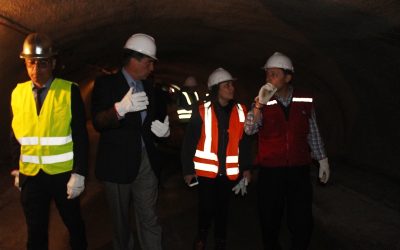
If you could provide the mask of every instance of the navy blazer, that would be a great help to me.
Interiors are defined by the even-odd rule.
[[[102,76],[95,80],[92,96],[91,113],[92,111],[92,120],[94,127],[100,134],[97,152],[95,172],[96,176],[99,180],[122,184],[130,183],[136,178],[141,161],[142,145],[141,138],[143,138],[152,168],[157,177],[160,171],[159,159],[160,158],[155,145],[156,136],[151,131],[151,122],[157,119],[163,122],[166,114],[166,106],[159,106],[154,96],[154,88],[150,82],[146,81],[142,81],[146,93],[149,99],[149,104],[147,107],[147,115],[143,123],[141,119],[140,112],[133,112],[127,113],[123,119],[119,120],[115,109],[114,104],[122,99],[129,89],[129,86],[121,71],[115,74]]]

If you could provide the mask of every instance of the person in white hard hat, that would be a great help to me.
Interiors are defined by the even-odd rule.
[[[197,105],[197,103],[199,100],[199,95],[197,89],[198,85],[196,79],[192,76],[188,76],[190,77],[187,77],[179,93],[179,95],[177,101],[177,110],[178,118],[181,123],[187,123],[189,120],[191,116],[193,107]]]
[[[329,176],[329,167],[328,160],[318,128],[312,97],[306,93],[294,88],[291,83],[294,73],[294,69],[291,60],[284,54],[275,52],[267,61],[264,67],[266,75],[266,84],[262,86],[253,106],[246,118],[245,132],[250,135],[258,133],[258,148],[256,164],[259,168],[259,175],[257,187],[258,193],[258,203],[264,249],[277,249],[282,215],[286,210],[289,229],[292,234],[292,249],[307,250],[309,244],[313,225],[312,212],[312,189],[309,172],[312,158],[319,161],[319,178],[322,183],[327,183]]]
[[[165,107],[160,107],[154,95],[154,87],[152,83],[146,80],[154,69],[154,64],[157,59],[156,54],[156,46],[154,38],[145,34],[134,34],[127,41],[124,47],[123,68],[115,74],[103,76],[96,79],[92,96],[92,119],[94,127],[100,134],[97,153],[95,173],[97,178],[103,182],[111,212],[114,232],[113,243],[114,250],[134,250],[134,239],[131,229],[130,220],[130,205],[132,204],[135,210],[137,229],[141,249],[148,250],[162,250],[161,241],[162,230],[156,214],[156,204],[158,196],[158,180],[160,169],[159,155],[156,149],[155,137],[168,137],[170,133],[169,122]],[[163,109],[165,112],[156,112]]]
[[[30,80],[23,83],[18,83],[12,93],[11,103],[12,111],[12,165],[17,168],[12,171],[14,182],[21,192],[21,201],[25,216],[28,234],[27,239],[26,249],[48,249],[48,231],[50,208],[51,201],[54,200],[57,209],[70,235],[71,250],[80,250],[87,249],[87,242],[84,222],[81,215],[79,195],[85,190],[85,178],[88,168],[88,137],[86,126],[85,110],[77,84],[54,76],[53,71],[56,65],[55,52],[52,41],[45,33],[31,33],[25,39],[20,56],[24,60]]]
[[[219,68],[210,74],[208,81],[208,87],[211,92],[211,100],[201,104],[193,110],[192,116],[186,130],[181,152],[184,180],[190,187],[198,183],[199,199],[198,231],[194,245],[194,249],[201,250],[206,248],[206,240],[210,226],[214,223],[214,238],[215,242],[214,249],[219,250],[226,249],[226,230],[229,207],[229,203],[232,187],[236,194],[245,194],[247,184],[250,180],[250,157],[248,137],[243,132],[245,117],[247,110],[245,106],[234,100],[234,79],[228,71]]]

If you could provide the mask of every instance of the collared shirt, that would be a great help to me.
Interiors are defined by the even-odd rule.
[[[309,119],[309,133],[307,136],[308,143],[311,149],[311,157],[316,160],[320,160],[326,158],[326,154],[323,142],[317,125],[316,116],[314,108],[312,108],[311,115]],[[259,131],[259,127],[262,126],[262,122],[263,118],[261,112],[260,115],[259,120],[255,121],[253,109],[248,112],[246,119],[244,129],[246,134],[251,135],[255,134]],[[280,96],[276,94],[274,95],[278,102],[280,102],[283,106],[288,107],[292,100],[293,91],[293,87],[290,85],[288,90],[288,94],[286,98]]]
[[[54,79],[52,76],[41,88],[43,90],[40,93],[39,97],[40,99],[40,103],[43,103],[50,87]],[[32,90],[35,98],[36,100],[36,94],[35,87],[37,88],[35,84],[33,82],[32,85]]]
[[[136,93],[144,91],[144,89],[142,81],[138,80],[134,80],[123,67],[122,69],[122,73],[124,76],[126,81],[128,82],[129,86],[129,87],[133,88],[133,93]],[[142,118],[142,123],[146,117],[147,113],[147,111],[145,110],[141,111],[140,110],[140,115]]]

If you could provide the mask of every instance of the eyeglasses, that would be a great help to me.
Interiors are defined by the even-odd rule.
[[[40,68],[45,68],[49,67],[49,66],[51,62],[49,59],[27,59],[26,58],[25,63],[27,66],[28,67],[34,67],[35,65]]]

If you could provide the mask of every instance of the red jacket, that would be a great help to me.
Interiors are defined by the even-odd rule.
[[[257,164],[263,167],[274,167],[297,166],[307,165],[311,163],[311,157],[310,148],[307,139],[309,132],[309,120],[313,106],[313,99],[309,96],[294,91],[291,103],[289,109],[288,119],[287,120],[282,106],[274,99],[270,100],[263,111],[263,124],[259,132],[259,140],[258,147]]]
[[[219,165],[218,156],[218,121],[213,107],[210,102],[199,105],[199,112],[203,121],[202,130],[195,155],[193,159],[196,171],[196,175],[204,177],[213,178],[217,176]],[[236,104],[233,108],[230,117],[228,134],[229,132],[229,139],[226,151],[226,175],[231,180],[236,180],[239,175],[239,143],[242,137],[243,133],[245,117],[247,113],[245,107],[240,104]]]

